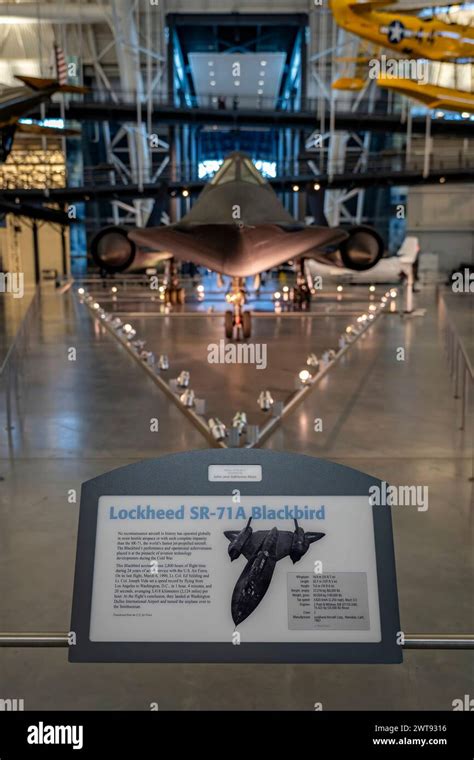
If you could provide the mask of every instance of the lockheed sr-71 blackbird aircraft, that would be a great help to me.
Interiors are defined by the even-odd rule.
[[[387,0],[363,0],[359,2],[355,0],[330,0],[330,7],[337,24],[353,34],[382,46],[396,51],[400,54],[440,61],[453,61],[457,59],[470,58],[474,55],[474,27],[452,23],[448,23],[435,17],[427,20],[421,19],[414,15],[404,14],[390,10],[380,11],[385,7],[392,4]]]
[[[229,155],[208,185],[204,188],[189,212],[178,223],[151,228],[124,229],[119,227],[108,227],[99,232],[91,242],[90,250],[95,263],[105,272],[121,272],[143,261],[143,267],[150,266],[150,255],[165,251],[175,259],[196,264],[232,278],[232,285],[226,301],[233,306],[233,311],[226,312],[226,334],[230,339],[237,328],[245,339],[251,335],[250,313],[242,311],[245,300],[244,278],[259,275],[290,260],[312,258],[334,259],[331,263],[358,270],[371,269],[383,255],[383,242],[377,233],[369,227],[356,227],[348,231],[324,226],[308,226],[295,220],[284,207],[272,188],[255,167],[248,156],[239,151]],[[297,288],[305,289],[302,267]]]
[[[299,561],[306,553],[312,543],[323,538],[326,534],[319,532],[306,532],[299,526],[295,518],[295,532],[281,531],[274,527],[270,530],[266,530],[253,532],[250,525],[252,518],[250,518],[245,528],[240,531],[225,531],[224,534],[230,542],[228,552],[232,562],[242,554],[247,560],[247,564],[237,581],[232,595],[231,610],[234,623],[237,626],[251,614],[262,600],[268,590],[277,562],[288,555],[294,564]]]

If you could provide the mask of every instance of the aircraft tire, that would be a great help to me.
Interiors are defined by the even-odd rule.
[[[242,315],[242,331],[244,339],[251,337],[251,316],[250,312],[245,311]]]
[[[227,339],[232,339],[233,335],[234,320],[232,311],[225,311],[225,334]]]

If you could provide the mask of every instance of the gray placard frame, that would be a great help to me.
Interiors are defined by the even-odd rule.
[[[402,648],[398,642],[400,626],[391,512],[389,506],[372,506],[382,641],[373,643],[241,642],[240,646],[230,642],[96,642],[89,639],[98,507],[99,497],[105,495],[216,495],[229,496],[236,487],[243,496],[276,495],[369,496],[369,488],[375,485],[381,488],[381,481],[354,469],[328,461],[297,454],[264,450],[209,449],[168,455],[119,468],[87,481],[82,485],[72,610],[71,630],[76,636],[76,644],[69,647],[69,662],[142,662],[299,663],[402,663]],[[208,469],[209,464],[261,464],[263,473],[261,482],[209,482]]]

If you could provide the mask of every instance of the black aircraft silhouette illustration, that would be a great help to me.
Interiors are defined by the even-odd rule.
[[[227,157],[218,171],[202,191],[189,212],[177,223],[157,227],[128,229],[117,227],[104,228],[90,242],[91,257],[103,272],[122,272],[142,261],[150,266],[150,254],[165,251],[176,260],[191,262],[232,278],[232,285],[226,299],[234,311],[227,311],[225,317],[226,337],[232,338],[236,328],[245,338],[250,337],[251,329],[250,313],[243,310],[245,299],[244,278],[259,275],[290,260],[300,260],[301,268],[297,288],[301,289],[297,301],[309,296],[302,262],[304,258],[321,258],[324,262],[338,247],[340,258],[330,263],[358,270],[366,270],[375,265],[383,255],[384,245],[379,235],[369,227],[361,226],[346,230],[339,227],[309,226],[295,220],[282,204],[272,187],[259,172],[246,154],[236,151]],[[176,278],[171,278],[171,291],[168,295],[171,303],[183,302],[184,291],[176,286]]]
[[[254,611],[265,595],[269,587],[277,561],[289,555],[293,563],[298,562],[308,551],[310,544],[324,537],[326,533],[318,532],[306,532],[299,526],[295,518],[295,532],[281,531],[274,527],[270,530],[253,531],[250,525],[252,518],[250,518],[245,528],[240,531],[223,531],[230,543],[227,549],[232,562],[242,554],[247,559],[247,563],[236,583],[232,596],[231,609],[233,621],[236,627]]]

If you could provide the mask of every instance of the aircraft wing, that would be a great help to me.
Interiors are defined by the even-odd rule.
[[[276,551],[277,561],[289,555],[292,547],[293,540],[295,533],[288,531],[279,531]],[[310,544],[324,537],[325,534],[321,532],[305,532],[305,535]]]
[[[351,11],[357,14],[362,14],[385,7],[394,4],[387,0],[365,0],[362,2],[357,2],[349,4],[348,7]]]
[[[82,132],[78,129],[49,127],[34,123],[28,124],[18,122],[16,127],[17,131],[26,134],[51,136],[60,137],[67,137],[80,136]]]
[[[254,531],[244,545],[242,551],[242,553],[248,561],[253,558],[260,548],[269,531]],[[276,551],[277,561],[289,555],[292,547],[293,538],[295,534],[291,531],[278,531],[278,537]],[[312,543],[324,537],[325,533],[313,532],[306,532],[305,534],[311,544]],[[230,542],[239,535],[239,531],[225,531],[224,534]]]
[[[179,229],[179,225],[153,228],[138,228],[128,233],[128,237],[137,245],[155,250],[167,250],[178,260],[189,261],[225,275],[247,277],[266,271],[291,259],[297,258],[315,249],[321,249],[338,244],[347,238],[347,233],[339,228],[319,227],[315,226],[295,231],[287,231],[274,224],[263,224],[241,229],[234,224],[217,224],[215,225],[197,225],[191,228]]]

